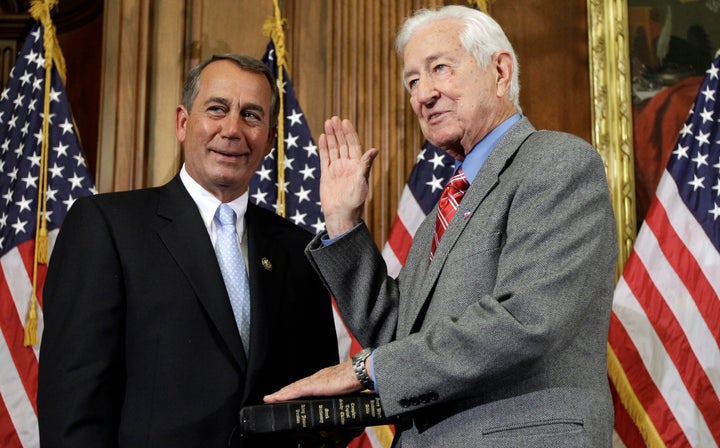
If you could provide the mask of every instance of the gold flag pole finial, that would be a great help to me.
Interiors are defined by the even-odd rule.
[[[279,114],[277,127],[277,177],[278,183],[277,206],[277,214],[285,218],[286,214],[285,187],[285,180],[284,125],[284,72],[287,64],[284,33],[283,28],[285,21],[281,16],[279,6],[277,0],[273,0],[274,8],[274,16],[267,19],[263,26],[263,34],[271,37],[275,48],[275,57],[278,70],[277,79],[279,94]]]
[[[467,0],[469,4],[476,7],[481,11],[485,13],[488,13],[488,0]]]
[[[32,0],[29,12],[34,19],[41,22],[43,29],[43,37],[45,73],[44,96],[40,167],[38,193],[38,204],[37,209],[32,291],[25,327],[24,345],[30,347],[38,343],[37,330],[38,312],[37,314],[37,291],[38,263],[47,264],[49,257],[47,219],[47,203],[46,199],[50,105],[50,98],[52,79],[52,68],[56,68],[64,83],[65,77],[65,62],[60,49],[50,12],[57,4],[59,0]]]

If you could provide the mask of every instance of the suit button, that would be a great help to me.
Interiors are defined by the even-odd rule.
[[[420,403],[420,401],[418,397],[411,397],[410,399],[410,403],[414,406],[418,406]]]
[[[435,392],[433,391],[428,393],[429,398],[431,401],[435,401],[439,399],[439,395]]]
[[[410,404],[409,400],[405,399],[401,399],[400,401],[399,399],[399,403],[401,407],[406,408],[410,406]]]

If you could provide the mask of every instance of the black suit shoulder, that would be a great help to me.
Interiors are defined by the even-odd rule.
[[[302,241],[304,245],[308,243],[313,239],[313,234],[275,213],[249,202],[248,207],[248,219],[252,219],[255,223],[260,225],[264,228],[271,228],[280,235],[284,234],[289,239]]]

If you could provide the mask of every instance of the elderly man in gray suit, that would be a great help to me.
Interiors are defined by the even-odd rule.
[[[369,387],[379,393],[385,414],[404,416],[396,426],[396,447],[595,447],[610,446],[614,414],[606,374],[606,345],[617,252],[614,220],[602,159],[588,143],[569,134],[535,130],[519,107],[518,63],[511,45],[499,25],[483,12],[460,6],[449,6],[435,11],[421,10],[406,21],[397,38],[397,49],[403,60],[403,79],[426,139],[456,158],[456,174],[440,201],[438,213],[429,215],[417,232],[405,266],[397,279],[388,278],[382,257],[361,217],[368,190],[368,174],[377,149],[363,151],[352,123],[332,117],[319,141],[322,162],[321,199],[327,223],[327,234],[317,236],[306,249],[309,258],[337,300],[344,319],[365,349],[347,362],[320,371],[264,398],[268,403],[302,396],[341,394]],[[458,210],[452,218],[444,212]]]

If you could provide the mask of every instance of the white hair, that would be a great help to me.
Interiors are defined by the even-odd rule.
[[[482,68],[486,69],[493,54],[499,51],[506,51],[510,53],[513,63],[513,70],[509,92],[509,99],[520,112],[519,97],[520,88],[519,77],[519,64],[511,43],[498,23],[488,15],[476,9],[458,5],[450,5],[437,9],[421,9],[405,20],[396,38],[395,47],[398,54],[402,57],[405,49],[412,36],[421,28],[441,20],[452,19],[460,19],[464,24],[464,28],[459,34],[460,41],[466,51],[471,54]]]

